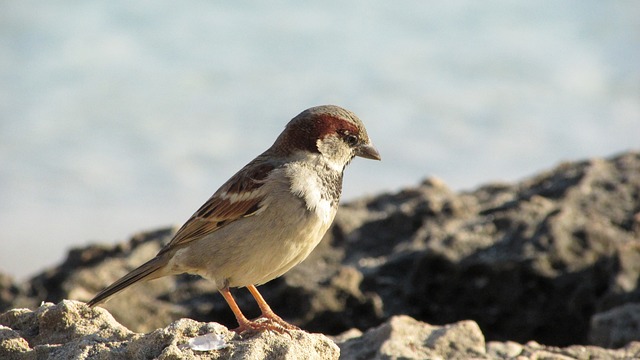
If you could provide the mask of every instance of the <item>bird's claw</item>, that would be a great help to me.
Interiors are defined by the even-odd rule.
[[[294,330],[300,330],[298,327],[288,323],[282,319],[278,317],[271,317],[261,316],[257,318],[252,320],[248,320],[239,325],[239,327],[231,330],[240,335],[246,332],[253,333],[269,330],[273,331],[279,334],[283,334],[289,331]]]

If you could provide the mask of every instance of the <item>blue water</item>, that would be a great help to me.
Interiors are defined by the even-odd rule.
[[[0,2],[0,271],[24,277],[59,261],[69,247],[94,242],[120,242],[135,232],[182,222],[228,177],[271,144],[286,122],[306,107],[328,103],[345,106],[360,115],[384,159],[381,163],[356,159],[347,171],[343,195],[347,199],[413,185],[428,175],[439,177],[454,189],[469,189],[488,181],[515,181],[566,160],[606,156],[640,146],[640,1],[474,1],[422,2],[336,1],[314,4],[291,1],[270,2],[158,1],[58,1],[8,0]]]

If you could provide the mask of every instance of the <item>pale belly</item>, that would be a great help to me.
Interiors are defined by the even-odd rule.
[[[260,285],[280,276],[305,259],[323,238],[335,215],[336,210],[331,208],[324,218],[298,204],[294,207],[290,203],[280,204],[277,201],[269,205],[269,209],[255,216],[238,220],[216,231],[207,237],[194,242],[188,247],[177,251],[170,264],[173,272],[178,273],[186,272],[200,275],[215,282],[218,288],[228,287],[243,287],[249,285]]]

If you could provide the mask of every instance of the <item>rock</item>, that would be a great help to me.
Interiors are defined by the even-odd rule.
[[[385,318],[402,313],[430,323],[445,324],[467,319],[476,320],[489,340],[537,341],[549,345],[586,344],[592,314],[639,298],[640,247],[640,153],[626,153],[608,160],[597,159],[565,164],[514,185],[487,185],[470,192],[455,194],[438,181],[426,181],[418,187],[406,189],[396,194],[355,201],[343,207],[336,225],[340,245],[344,247],[344,264],[353,266],[363,273],[362,293],[375,293],[381,297]],[[352,212],[360,222],[343,225],[342,218]]]
[[[551,347],[532,342],[522,345],[511,342],[490,342],[486,344],[478,324],[473,321],[463,321],[443,326],[433,326],[405,316],[394,316],[382,324],[363,333],[354,329],[334,338],[338,345],[322,334],[312,334],[299,330],[279,334],[269,331],[239,336],[218,323],[205,323],[183,318],[146,334],[133,332],[118,323],[108,311],[100,308],[90,308],[81,302],[65,300],[57,304],[46,303],[34,310],[24,309],[12,309],[0,315],[0,359],[113,359],[132,358],[139,359],[336,359],[352,360],[361,359],[520,359],[628,359],[640,357],[640,342],[632,342],[622,349],[611,350],[590,346]],[[188,345],[191,339],[213,333],[217,334],[223,343],[217,350],[195,351]]]
[[[0,325],[0,355],[3,359],[14,358],[20,358],[24,354],[30,350],[28,342],[23,338],[21,337],[19,333],[15,331],[10,328]]]
[[[118,323],[106,310],[98,308],[90,308],[81,302],[65,300],[57,304],[45,303],[34,311],[26,309],[14,309],[0,315],[0,359],[44,359],[114,359],[129,358],[190,359],[338,359],[340,350],[331,340],[320,334],[310,334],[303,331],[292,331],[282,334],[267,331],[256,334],[239,336],[218,323],[203,323],[188,319],[180,319],[167,326],[146,334],[134,333]],[[213,332],[220,334],[227,346],[221,349],[204,352],[196,352],[187,345],[189,339],[201,335]]]
[[[640,342],[630,343],[627,347],[616,350],[603,349],[593,346],[572,346],[564,348],[545,346],[532,341],[524,345],[513,342],[491,342],[485,344],[484,337],[477,323],[470,321],[463,321],[443,326],[433,326],[413,319],[407,316],[394,316],[378,327],[369,330],[362,334],[344,334],[334,338],[340,347],[342,359],[443,359],[516,359],[521,360],[532,359],[625,359],[640,358]]]
[[[13,280],[9,275],[0,273],[0,308],[7,308],[11,306],[15,298],[19,292],[18,287]]]
[[[589,340],[591,344],[609,348],[615,348],[623,346],[632,341],[640,341],[640,303],[629,303],[594,315],[591,320],[591,327],[589,335]]]
[[[36,307],[39,301],[25,290],[25,284],[17,284],[10,275],[0,273],[0,312],[13,307]]]
[[[464,321],[440,327],[419,322],[407,316],[394,316],[378,327],[369,330],[360,336],[339,343],[343,359],[430,359],[434,358],[451,359],[463,359],[485,357],[485,343],[483,334],[477,324],[472,321]]]
[[[489,359],[513,359],[524,360],[528,359],[535,360],[541,359],[564,360],[583,360],[600,359],[619,360],[638,359],[640,356],[640,343],[636,342],[630,343],[624,348],[614,350],[601,348],[593,346],[580,346],[576,345],[562,348],[542,345],[535,342],[529,342],[522,347],[522,351],[514,356],[503,356],[495,351],[498,349],[505,349],[500,343],[497,347],[495,343],[489,343],[488,350]],[[513,349],[513,346],[506,347]]]
[[[630,325],[619,321],[598,321],[597,315],[627,304],[640,303],[640,152],[628,152],[611,158],[565,163],[514,184],[488,184],[471,191],[455,192],[435,178],[394,193],[359,199],[341,206],[333,226],[324,240],[308,259],[282,277],[260,287],[265,298],[279,315],[306,330],[333,335],[355,328],[363,332],[401,314],[432,324],[450,324],[465,320],[476,321],[488,342],[526,343],[530,341],[553,346],[585,345],[592,341],[597,345],[618,346],[637,338],[625,334],[607,340],[598,328],[606,323],[623,328]],[[34,308],[42,301],[59,302],[68,298],[86,301],[101,289],[153,256],[173,234],[173,228],[135,235],[130,241],[111,246],[95,245],[72,250],[62,264],[18,285],[8,277],[0,277],[0,311],[18,307]],[[122,325],[136,332],[149,332],[185,317],[204,322],[215,321],[230,327],[236,326],[233,314],[209,282],[193,275],[164,278],[133,286],[104,305]],[[234,293],[240,306],[250,318],[260,314],[247,290],[239,289]],[[507,354],[515,351],[513,346],[499,350]]]
[[[486,344],[478,324],[473,321],[463,321],[443,326],[433,326],[405,316],[394,316],[382,324],[363,333],[354,329],[334,338],[338,345],[322,334],[310,334],[299,329],[281,334],[269,331],[239,336],[218,323],[204,323],[184,318],[148,333],[135,333],[118,323],[108,311],[100,308],[90,308],[81,302],[65,300],[57,304],[46,303],[34,310],[24,309],[12,309],[0,315],[0,359],[7,359],[156,359],[164,360],[173,359],[339,359],[349,360],[364,359],[538,359],[630,359],[640,357],[640,342],[632,342],[622,349],[610,350],[589,346],[551,347],[532,342],[522,345],[511,342],[490,342]],[[217,334],[222,342],[217,350],[197,351],[188,345],[191,339],[213,333]]]

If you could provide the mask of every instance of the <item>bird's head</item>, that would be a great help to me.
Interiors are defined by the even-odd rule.
[[[309,152],[323,155],[329,162],[342,170],[355,156],[377,160],[381,159],[380,155],[369,139],[365,126],[359,118],[352,112],[340,107],[332,105],[324,105],[307,109],[295,117],[286,125],[285,129],[275,142],[273,148],[280,152],[291,154],[298,152]]]

